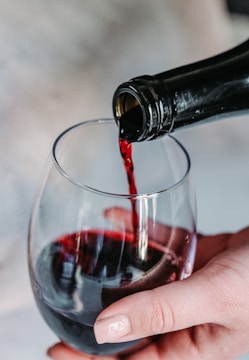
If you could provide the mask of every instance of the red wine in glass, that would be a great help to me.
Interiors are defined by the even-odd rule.
[[[156,247],[152,241],[149,243],[146,261],[142,261],[133,256],[135,243],[132,233],[126,234],[125,240],[123,232],[91,230],[63,236],[48,245],[41,251],[36,264],[36,283],[33,287],[36,300],[41,313],[50,327],[59,337],[62,341],[81,351],[93,354],[102,354],[120,352],[136,342],[112,344],[97,344],[93,330],[93,325],[98,314],[106,307],[118,299],[142,290],[151,289],[178,279],[181,270],[177,256],[171,252],[165,253],[165,249]],[[143,276],[150,271],[149,275]]]

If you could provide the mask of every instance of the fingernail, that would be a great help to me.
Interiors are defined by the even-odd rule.
[[[96,340],[99,344],[106,343],[117,342],[121,340],[121,338],[130,333],[131,330],[130,321],[128,317],[124,315],[117,315],[112,317],[101,319],[102,320],[97,320],[94,326],[94,329]]]

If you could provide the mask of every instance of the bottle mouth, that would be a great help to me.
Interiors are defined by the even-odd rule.
[[[128,90],[123,90],[123,92],[117,94],[116,97],[114,106],[115,116],[116,118],[120,120],[120,118],[124,115],[129,111],[134,108],[138,106],[140,106],[139,100],[132,94],[127,91]]]
[[[168,132],[172,127],[172,116],[171,111],[172,105],[168,96],[165,97],[165,86],[160,80],[153,76],[142,76],[133,79],[120,85],[114,93],[113,102],[113,113],[120,130],[120,137],[125,139],[130,142],[138,142],[146,140],[150,140],[163,135]]]
[[[136,142],[143,138],[143,133],[147,126],[146,121],[147,116],[146,111],[142,105],[136,93],[135,89],[127,88],[122,86],[122,88],[118,88],[114,95],[113,104],[113,109],[114,117],[119,127],[119,136],[124,139],[130,142]]]

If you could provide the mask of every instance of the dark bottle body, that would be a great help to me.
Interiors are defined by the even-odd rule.
[[[114,94],[113,103],[114,116],[120,127],[120,136],[131,142],[136,141],[150,140],[187,125],[196,124],[204,120],[208,121],[232,114],[239,111],[249,110],[249,40],[234,48],[214,57],[151,76],[145,76],[137,77],[119,86]]]

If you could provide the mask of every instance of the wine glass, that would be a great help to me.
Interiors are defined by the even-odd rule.
[[[193,183],[190,172],[190,159],[185,149],[173,136],[167,136],[152,141],[132,144],[132,156],[137,190],[137,194],[130,194],[125,168],[120,154],[118,127],[113,119],[100,119],[80,123],[64,131],[55,141],[36,195],[32,212],[29,231],[28,248],[29,271],[35,300],[43,318],[59,339],[74,349],[92,354],[104,354],[120,352],[133,346],[136,342],[129,342],[117,344],[97,344],[93,330],[93,325],[98,314],[106,307],[118,299],[133,293],[154,288],[189,276],[192,271],[196,247],[195,208],[195,196]],[[134,231],[134,210],[137,217],[136,231]]]

